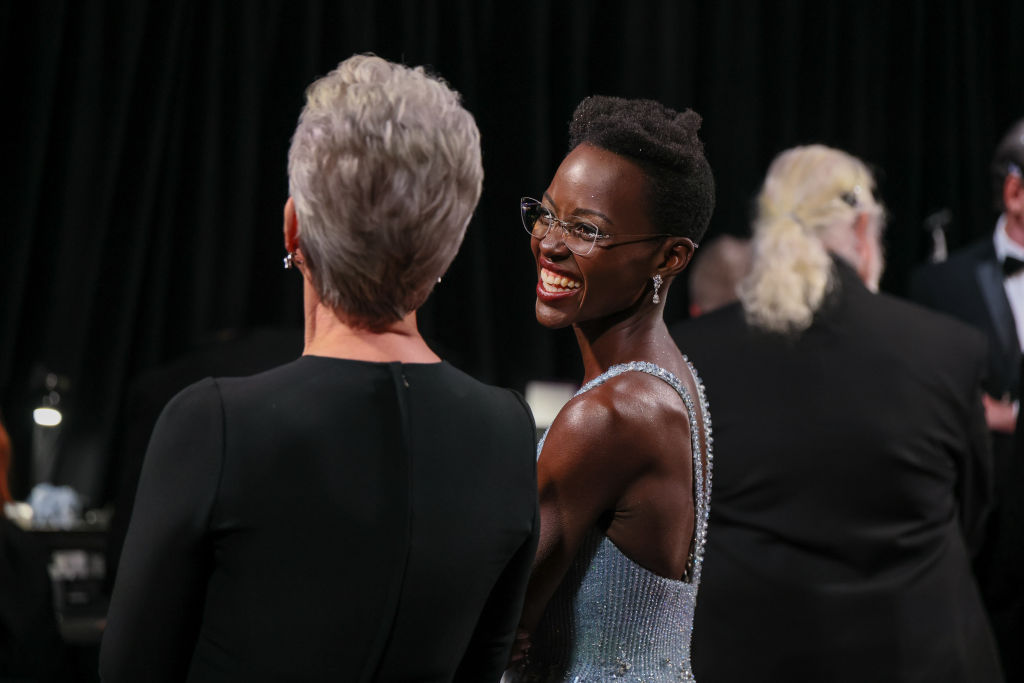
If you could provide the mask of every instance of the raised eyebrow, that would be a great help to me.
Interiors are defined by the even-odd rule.
[[[604,214],[598,211],[584,208],[575,210],[574,215],[582,216],[584,215],[597,217],[601,219],[609,225],[614,225],[614,222]],[[558,209],[557,205],[548,193],[544,192],[543,197],[547,202],[551,204],[552,208],[557,211]]]

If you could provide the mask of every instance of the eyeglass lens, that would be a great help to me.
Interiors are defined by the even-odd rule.
[[[593,250],[595,242],[601,233],[597,227],[584,221],[564,221],[555,217],[552,212],[536,200],[524,198],[521,203],[521,214],[524,227],[532,236],[538,239],[543,239],[555,224],[561,229],[562,239],[568,249],[578,255],[587,255]]]

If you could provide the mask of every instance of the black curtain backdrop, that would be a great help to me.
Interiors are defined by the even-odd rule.
[[[374,2],[307,0],[1,1],[0,64],[4,87],[6,183],[0,255],[0,401],[20,461],[14,490],[24,496],[32,408],[42,394],[40,374],[49,369],[69,378],[61,459],[92,471],[104,468],[128,381],[142,370],[176,356],[219,330],[302,324],[299,276],[282,270],[281,210],[287,196],[286,151],[307,84],[355,52],[368,52],[437,71],[462,93],[482,132],[486,175],[483,197],[456,263],[420,315],[424,333],[442,355],[483,380],[522,389],[529,378],[576,380],[580,371],[572,333],[545,331],[533,319],[535,270],[515,206],[520,195],[540,195],[565,151],[566,125],[576,103],[590,93],[654,98],[676,108],[693,107],[705,117],[702,135],[717,181],[717,205],[709,234],[746,234],[750,202],[772,156],[795,143],[821,142],[846,149],[876,167],[890,216],[886,289],[901,294],[911,269],[926,258],[929,244],[921,221],[936,210],[951,209],[950,243],[954,247],[989,233],[994,223],[987,163],[1000,133],[1024,111],[1024,2],[956,0],[777,1],[729,0],[588,2],[581,0],[421,0]],[[669,296],[669,318],[685,314],[685,289],[679,281]]]

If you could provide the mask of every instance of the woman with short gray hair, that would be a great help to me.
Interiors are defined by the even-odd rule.
[[[183,391],[167,406],[153,434],[115,587],[101,655],[101,673],[106,681],[301,681],[498,680],[509,652],[536,543],[534,427],[529,410],[516,393],[486,386],[439,359],[417,331],[416,312],[450,264],[460,245],[481,190],[479,132],[455,92],[437,77],[372,56],[354,56],[310,87],[289,154],[290,191],[284,214],[285,267],[299,271],[304,287],[305,347],[302,358],[251,378],[207,379]]]
[[[305,269],[326,309],[339,310],[351,322],[371,330],[396,322],[421,306],[455,256],[480,195],[483,175],[478,131],[471,114],[461,106],[458,95],[441,82],[415,70],[371,56],[357,56],[343,62],[333,73],[311,85],[290,150],[288,162],[290,191],[301,234],[287,244],[290,254],[303,247]]]

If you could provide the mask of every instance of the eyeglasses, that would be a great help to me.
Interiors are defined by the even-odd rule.
[[[562,231],[564,244],[573,253],[580,256],[588,256],[600,241],[603,248],[668,237],[681,237],[667,233],[657,234],[619,234],[611,235],[603,232],[595,225],[587,221],[579,220],[566,221],[557,218],[551,210],[538,200],[524,196],[520,201],[521,217],[524,228],[532,237],[541,240],[548,234],[552,227],[557,226]],[[635,237],[636,239],[608,244],[608,240],[617,240],[621,237]],[[681,238],[691,242],[696,249],[697,245],[687,238]]]

